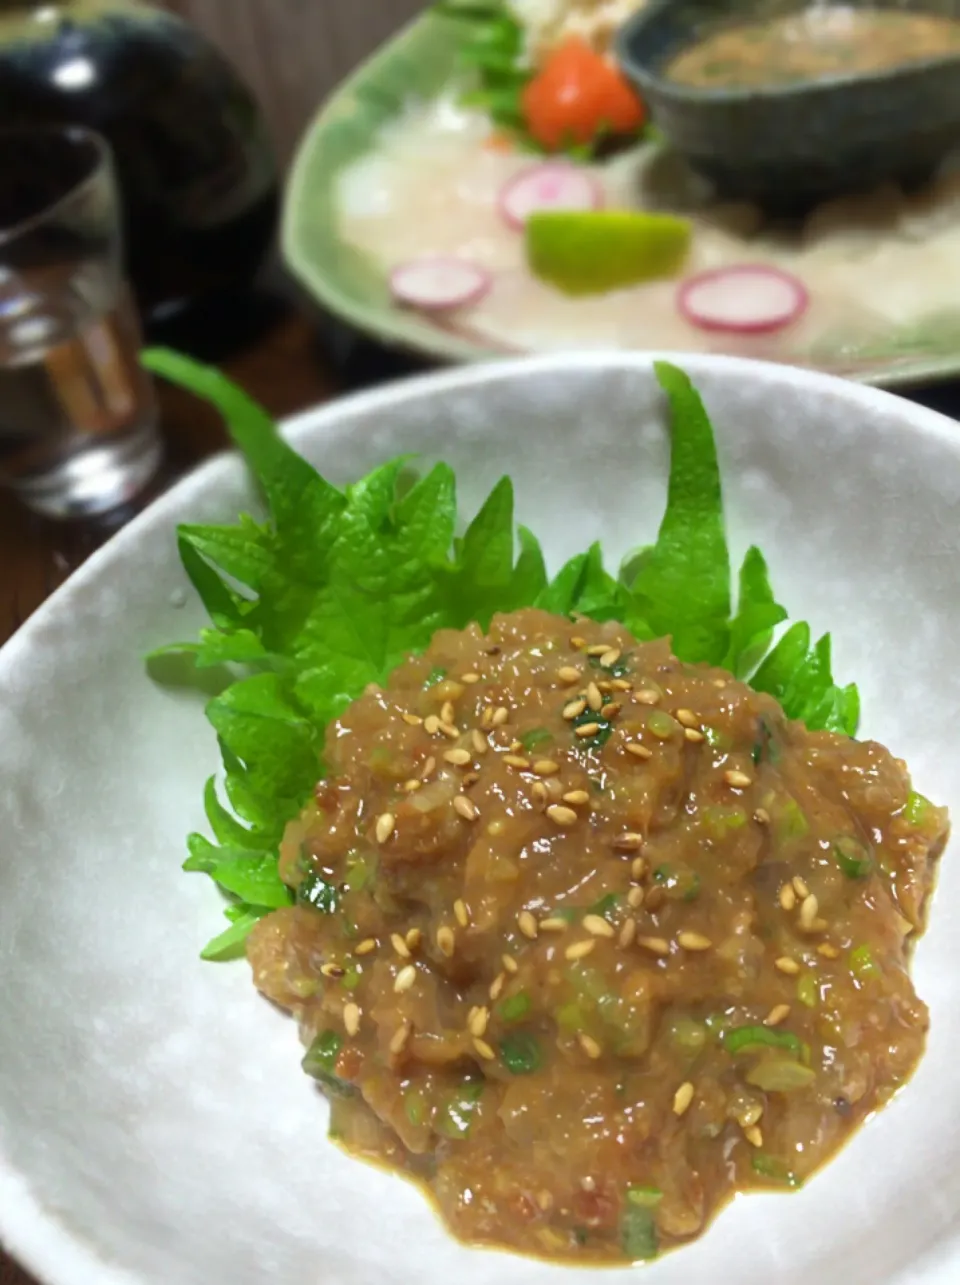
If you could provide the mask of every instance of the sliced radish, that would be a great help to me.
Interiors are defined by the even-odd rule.
[[[396,301],[404,305],[426,311],[445,311],[470,305],[479,301],[491,288],[492,278],[486,270],[467,260],[453,257],[423,256],[396,267],[390,277],[390,287]]]
[[[771,332],[789,325],[802,315],[809,303],[809,295],[802,282],[790,274],[774,267],[758,264],[722,268],[704,272],[683,282],[678,290],[677,305],[684,318],[702,329],[746,334]]]
[[[500,196],[500,210],[506,222],[516,230],[522,230],[529,216],[537,211],[588,211],[600,209],[604,203],[603,189],[594,176],[574,164],[563,162],[548,162],[528,167],[513,177],[502,190]]]

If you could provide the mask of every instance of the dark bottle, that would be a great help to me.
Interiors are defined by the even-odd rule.
[[[257,271],[272,240],[278,209],[277,169],[257,102],[230,65],[208,41],[181,19],[135,0],[0,0],[0,124],[83,123],[105,134],[114,148],[124,202],[128,269],[141,309],[149,320],[163,320],[243,286]]]

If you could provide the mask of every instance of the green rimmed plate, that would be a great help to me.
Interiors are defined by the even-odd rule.
[[[413,22],[357,70],[320,111],[300,146],[287,192],[282,240],[284,256],[291,270],[316,299],[332,313],[385,344],[445,361],[473,361],[519,350],[511,342],[499,342],[455,322],[450,323],[398,307],[390,296],[386,268],[348,242],[340,227],[337,206],[337,180],[348,167],[374,151],[381,131],[407,109],[413,99],[430,102],[455,80],[461,29],[457,22],[430,11]],[[859,340],[841,327],[825,332],[804,348],[766,346],[764,351],[747,354],[803,365],[883,387],[903,387],[960,376],[960,304],[955,312],[934,308],[927,316]],[[744,355],[731,343],[732,355]]]

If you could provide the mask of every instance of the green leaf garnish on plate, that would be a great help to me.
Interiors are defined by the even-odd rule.
[[[262,493],[269,515],[263,523],[243,515],[232,525],[183,525],[178,532],[179,555],[212,623],[197,639],[159,649],[153,656],[176,654],[196,668],[223,671],[228,677],[206,708],[224,760],[222,793],[211,780],[205,790],[205,810],[216,843],[191,835],[187,868],[208,873],[227,896],[228,929],[206,947],[204,958],[235,958],[256,919],[294,898],[277,874],[278,847],[286,824],[302,810],[322,774],[324,730],[370,682],[382,683],[407,654],[423,650],[440,627],[458,629],[525,606],[622,622],[640,639],[671,635],[675,652],[683,661],[723,666],[777,698],[791,718],[854,735],[860,718],[858,690],[833,683],[829,635],[812,645],[809,626],[794,623],[773,646],[775,627],[787,618],[772,589],[760,550],[750,548],[741,567],[735,611],[714,430],[699,395],[681,369],[661,361],[654,367],[670,409],[671,457],[666,510],[654,545],[626,559],[618,577],[607,571],[598,543],[572,558],[549,580],[535,534],[515,527],[513,485],[502,478],[460,537],[455,479],[445,463],[412,482],[409,457],[388,461],[343,491],[331,485],[281,438],[267,414],[220,373],[169,350],[151,349],[142,357],[146,367],[203,397],[220,410]]]

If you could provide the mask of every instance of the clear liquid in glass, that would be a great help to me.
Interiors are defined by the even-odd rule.
[[[77,517],[100,513],[130,501],[156,471],[161,453],[151,381],[139,366],[140,328],[129,293],[93,262],[88,269],[74,264],[17,271],[0,266],[0,479],[15,489],[34,510],[55,517]]]

